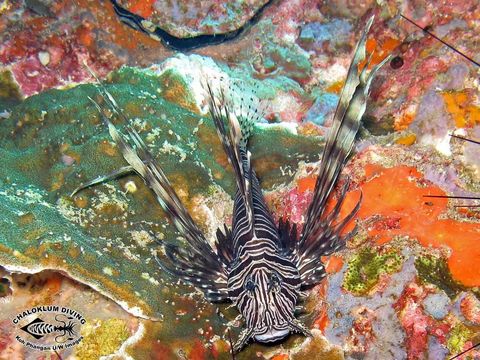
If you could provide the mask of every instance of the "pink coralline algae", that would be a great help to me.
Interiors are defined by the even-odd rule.
[[[61,60],[44,65],[40,61],[37,54],[29,56],[28,58],[17,61],[10,66],[16,81],[20,84],[22,91],[26,97],[53,87],[65,86],[69,83],[77,83],[90,77],[86,69],[83,69],[81,64],[89,58],[86,53],[76,52],[71,52],[71,49],[50,48],[46,51],[55,55],[55,52],[62,53]],[[103,69],[102,73],[106,73]]]
[[[39,16],[34,10],[20,6],[20,2],[12,4],[9,13],[0,16],[0,70],[10,71],[23,96],[29,96],[53,88],[62,87],[93,80],[85,65],[85,62],[101,77],[126,62],[125,52],[121,47],[130,48],[131,44],[122,38],[122,34],[108,33],[108,27],[122,29],[120,25],[114,22],[105,29],[99,29],[97,24],[105,19],[114,20],[111,16],[112,9],[98,5],[95,10],[89,2],[83,1],[74,4],[68,0],[64,0],[56,2],[52,2],[49,7],[50,17]],[[137,44],[146,43],[141,39]]]
[[[421,301],[428,295],[429,291],[425,288],[414,283],[410,283],[405,289],[402,295],[394,305],[399,314],[401,323],[407,334],[406,347],[407,347],[408,359],[422,359],[428,348],[428,335],[433,336],[437,338],[440,343],[445,344],[451,325],[447,323],[439,322],[425,314],[421,306]]]
[[[473,294],[469,293],[461,300],[460,307],[462,313],[468,321],[475,325],[480,325],[480,301]]]
[[[274,198],[267,196],[267,200],[274,206],[281,198],[281,203],[277,204],[283,208],[283,212],[277,213],[278,218],[283,218],[288,219],[292,222],[297,223],[302,223],[305,210],[311,201],[313,196],[313,192],[305,192],[299,191],[299,189],[295,187],[287,191],[279,198],[277,193]]]
[[[354,320],[350,331],[350,335],[347,339],[346,343],[346,347],[349,352],[356,353],[364,353],[368,352],[370,344],[375,341],[375,334],[373,330],[372,322],[376,317],[376,313],[370,309],[365,307],[361,307],[354,310],[352,315],[354,316]]]

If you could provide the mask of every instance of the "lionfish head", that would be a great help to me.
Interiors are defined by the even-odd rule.
[[[250,338],[263,343],[276,342],[288,336],[290,332],[300,332],[308,335],[309,331],[295,318],[294,313],[301,285],[298,270],[291,264],[277,265],[274,270],[269,266],[253,267],[251,271],[244,276],[242,285],[238,287],[236,304],[245,321],[245,329],[242,333],[235,347],[237,351],[244,346]]]

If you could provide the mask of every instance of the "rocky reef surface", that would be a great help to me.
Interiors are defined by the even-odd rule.
[[[154,0],[143,1],[135,0],[119,0],[118,5],[130,12],[140,16],[151,23],[152,25],[158,27],[172,35],[180,38],[184,38],[202,35],[209,35],[225,33],[234,31],[246,25],[263,7],[269,1],[265,0],[216,1],[212,0],[208,1],[176,1]]]
[[[374,82],[357,147],[344,173],[353,180],[343,211],[348,212],[363,193],[363,203],[356,221],[360,230],[343,251],[324,259],[329,276],[309,293],[303,319],[313,331],[312,339],[296,335],[275,346],[249,345],[236,359],[440,359],[452,357],[480,342],[480,249],[480,219],[478,208],[457,205],[476,205],[475,201],[423,197],[427,195],[477,196],[480,191],[480,146],[450,137],[451,133],[480,140],[479,68],[398,16],[400,11],[479,62],[477,1],[441,3],[431,2],[280,1],[269,2],[258,22],[243,35],[222,44],[199,49],[193,54],[174,53],[155,40],[120,23],[109,1],[0,0],[0,4],[0,303],[0,358],[44,358],[46,354],[23,347],[15,338],[12,318],[23,309],[37,305],[60,304],[76,309],[87,318],[80,345],[59,354],[47,353],[52,358],[212,359],[230,359],[230,341],[238,335],[238,326],[227,332],[226,322],[235,323],[236,312],[225,305],[207,303],[197,290],[169,280],[153,260],[157,249],[154,237],[181,242],[151,193],[135,175],[69,195],[78,184],[126,165],[88,98],[103,101],[85,64],[97,73],[159,161],[185,205],[210,240],[218,227],[231,221],[234,178],[207,112],[201,84],[204,77],[238,85],[239,95],[253,93],[266,104],[265,119],[255,127],[251,147],[254,164],[273,215],[301,223],[314,188],[319,157],[358,35],[370,14],[377,14],[367,46],[375,64],[392,52],[393,57]],[[170,10],[162,14],[175,18],[170,28],[180,36],[195,36],[212,8],[227,9],[220,30],[238,26],[265,2],[198,2],[177,2],[177,11],[169,1],[123,1],[122,5],[147,18],[146,11],[162,5]],[[475,348],[459,358],[480,356]],[[244,9],[240,18],[228,5]],[[207,25],[202,31],[215,31]]]

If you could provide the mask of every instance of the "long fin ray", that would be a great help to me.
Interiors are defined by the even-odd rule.
[[[332,125],[323,152],[318,176],[315,186],[313,199],[308,208],[305,222],[301,236],[295,250],[299,268],[303,281],[310,284],[312,280],[321,278],[324,270],[320,260],[320,256],[329,254],[340,249],[344,246],[347,239],[354,235],[352,233],[342,234],[343,229],[353,218],[359,210],[361,199],[344,219],[338,220],[339,212],[348,188],[348,181],[341,191],[336,204],[332,210],[326,211],[328,202],[337,183],[341,172],[353,148],[355,137],[359,129],[361,119],[366,109],[366,103],[370,87],[375,74],[388,60],[389,56],[380,63],[372,68],[367,76],[367,71],[373,55],[370,55],[359,74],[358,66],[366,60],[366,42],[368,33],[373,21],[373,17],[368,21],[357,45],[355,51],[333,120]]]
[[[203,291],[207,297],[223,300],[228,298],[222,284],[226,283],[226,265],[215,252],[185,208],[161,168],[156,162],[138,133],[132,128],[127,127],[127,136],[119,132],[110,120],[104,113],[97,102],[89,98],[97,109],[103,121],[106,125],[112,138],[121,151],[122,155],[132,169],[143,179],[146,184],[155,194],[159,203],[174,225],[186,240],[188,247],[184,249],[171,244],[164,244],[169,266],[162,261],[162,268],[167,269],[170,274],[177,274],[179,278]],[[125,121],[129,121],[112,96],[102,84],[101,87],[101,95],[114,114]],[[198,276],[192,275],[198,272]]]
[[[250,154],[245,148],[241,148],[242,136],[242,131],[237,118],[230,110],[226,100],[224,89],[220,89],[220,93],[217,97],[208,81],[205,86],[208,94],[208,98],[210,114],[214,122],[217,132],[229,161],[233,168],[238,189],[245,205],[246,216],[248,224],[248,231],[253,235],[254,223],[253,209],[252,188],[252,170],[250,160]],[[228,131],[224,124],[228,123]]]
[[[132,166],[128,165],[129,166],[124,166],[106,175],[99,176],[78,186],[78,187],[73,190],[70,196],[72,197],[81,191],[87,188],[116,179],[131,174],[135,172]]]

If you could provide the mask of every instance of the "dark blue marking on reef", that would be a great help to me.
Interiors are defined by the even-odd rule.
[[[173,50],[182,51],[189,51],[198,48],[218,44],[235,39],[247,30],[250,26],[254,25],[258,21],[266,7],[271,4],[273,0],[269,1],[259,8],[255,14],[240,28],[229,32],[210,35],[200,35],[187,38],[180,38],[173,35],[155,25],[152,26],[152,29],[148,29],[144,26],[146,21],[150,22],[144,18],[127,10],[118,4],[117,0],[110,0],[113,5],[115,13],[118,15],[121,21],[133,29],[138,30],[152,37],[157,38],[167,47]]]

